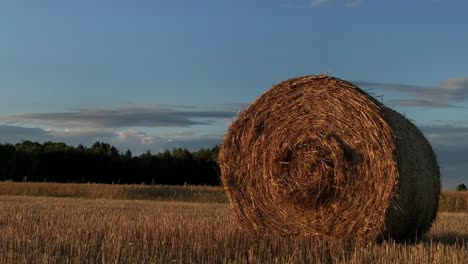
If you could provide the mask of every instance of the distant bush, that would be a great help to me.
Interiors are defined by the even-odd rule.
[[[467,191],[467,188],[465,184],[460,184],[456,187],[456,191]]]

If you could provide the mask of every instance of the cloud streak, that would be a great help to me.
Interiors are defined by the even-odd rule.
[[[319,6],[329,2],[331,0],[311,0],[310,3],[312,7]]]
[[[450,104],[431,101],[427,100],[419,99],[401,99],[399,100],[389,100],[388,103],[390,105],[404,106],[408,106],[412,107],[413,106],[417,107],[438,108],[463,108],[462,106],[458,106]]]
[[[311,7],[316,7],[331,3],[331,2],[335,2],[332,0],[310,0],[310,3]],[[345,5],[349,7],[356,7],[362,4],[362,0],[345,0],[340,2],[345,2]]]
[[[363,0],[348,0],[347,2],[347,6],[352,7],[356,7],[361,5],[362,1]]]
[[[440,145],[457,147],[458,146],[466,146],[468,154],[468,127],[463,126],[443,125],[424,125],[419,127],[434,143]],[[466,160],[468,165],[468,158],[467,160]]]
[[[356,81],[352,83],[362,87],[371,87],[393,92],[401,93],[409,97],[409,99],[394,100],[391,103],[402,106],[438,107],[460,107],[453,104],[456,103],[463,102],[468,96],[468,77],[456,78],[443,81],[438,87],[424,87],[412,85],[379,83]]]
[[[195,125],[212,125],[214,119],[220,119],[231,118],[235,116],[236,112],[228,110],[200,110],[174,107],[155,105],[157,106],[138,106],[110,109],[72,109],[72,111],[66,112],[33,113],[21,114],[9,116],[0,116],[0,121],[7,122],[45,124],[62,127],[66,127],[70,126],[75,127],[108,128],[131,127],[187,127]]]
[[[56,142],[62,142],[76,146],[80,144],[91,146],[94,142],[99,141],[110,143],[122,151],[130,149],[137,154],[150,150],[154,152],[157,152],[176,147],[186,148],[192,151],[197,150],[203,147],[212,147],[217,144],[221,143],[224,133],[214,133],[197,135],[192,132],[177,132],[158,135],[152,135],[145,132],[133,129],[102,129],[86,130],[66,129],[68,130],[46,129],[5,125],[0,125],[1,143],[9,143],[13,144],[25,140],[41,142],[51,141]]]
[[[465,184],[468,168],[468,160],[466,157],[466,153],[468,153],[468,127],[464,126],[446,125],[423,125],[418,127],[420,128],[431,143],[438,158],[442,173],[442,182],[444,187],[454,186],[465,181]]]

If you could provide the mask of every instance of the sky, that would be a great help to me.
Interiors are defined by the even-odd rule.
[[[466,29],[468,2],[463,0],[385,0],[160,0],[83,0],[79,1],[57,0],[0,0],[0,142],[18,143],[23,140],[44,141],[59,141],[74,145],[89,145],[97,141],[109,142],[123,151],[130,148],[135,154],[149,150],[156,152],[175,147],[183,147],[193,150],[221,143],[229,125],[238,113],[273,85],[285,79],[305,75],[326,73],[350,81],[367,90],[414,122],[431,142],[441,165],[443,186],[448,189],[468,180],[468,37]]]

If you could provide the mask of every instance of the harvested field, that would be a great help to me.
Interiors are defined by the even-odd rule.
[[[50,183],[30,183],[8,182],[0,182],[0,195],[21,196],[63,197],[68,197],[96,199],[142,200],[165,201],[196,202],[205,203],[226,203],[227,199],[221,187],[199,186],[183,186],[145,185],[89,184],[72,184]]]
[[[392,242],[385,242],[381,244],[350,244],[335,240],[317,240],[301,238],[289,238],[249,236],[239,230],[232,220],[232,213],[228,204],[167,202],[64,198],[0,196],[0,263],[254,263],[430,263],[461,263],[468,258],[468,213],[440,213],[430,232],[417,244],[399,244]]]
[[[71,184],[49,183],[29,183],[7,182],[0,182],[0,196],[27,196],[50,197],[62,197],[94,199],[135,200],[168,201],[206,203],[229,203],[222,187],[194,186],[161,186],[155,185],[151,186],[145,185],[119,185],[97,184]],[[439,212],[468,212],[468,192],[459,192],[443,190],[440,197]]]

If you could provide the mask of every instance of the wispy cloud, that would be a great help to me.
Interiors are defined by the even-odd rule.
[[[111,109],[99,109],[95,108],[83,109],[75,109],[65,112],[31,113],[6,116],[0,116],[0,121],[6,122],[31,123],[64,127],[89,127],[93,128],[108,127],[112,128],[127,127],[186,127],[196,125],[210,125],[217,119],[231,118],[235,116],[237,112],[230,110],[204,110],[165,106],[158,105],[150,106],[145,105],[143,106],[135,106]]]
[[[316,7],[320,6],[333,2],[344,2],[344,6],[345,5],[349,7],[356,7],[362,4],[362,0],[338,0],[340,1],[336,0],[310,0],[310,4],[312,7]]]
[[[220,124],[231,121],[245,104],[232,104],[207,107],[164,105],[133,105],[128,107],[72,109],[68,111],[62,111],[42,113],[30,113],[4,116],[0,116],[0,142],[16,143],[25,140],[42,142],[49,141],[56,141],[74,145],[82,144],[89,145],[97,141],[109,142],[122,150],[130,149],[137,154],[146,150],[159,151],[169,148],[181,147],[193,150],[203,147],[211,147],[221,142],[225,132]],[[193,126],[206,126],[206,128],[199,127],[194,130]]]
[[[89,137],[93,138],[110,137],[115,135],[114,131],[109,129],[105,129],[87,128],[74,127],[72,128],[57,128],[51,129],[53,128],[47,128],[43,130],[48,134],[46,135],[63,138],[82,137],[82,138]]]
[[[347,2],[347,6],[352,7],[356,7],[361,5],[362,1],[363,0],[348,0]]]
[[[436,108],[465,108],[463,107],[450,104],[431,101],[420,99],[400,99],[398,100],[389,100],[388,103],[389,105],[406,106],[415,106],[419,107]]]
[[[47,133],[45,130],[38,128],[27,128],[18,126],[8,125],[0,125],[0,139],[1,137],[0,143],[15,143],[32,138],[37,139],[35,140],[42,141],[47,140]]]
[[[451,147],[455,147],[460,148],[458,147],[466,148],[466,151],[464,155],[461,155],[467,163],[468,166],[468,161],[465,154],[468,153],[468,126],[459,126],[448,124],[444,125],[427,125],[419,126],[420,128],[428,137],[433,143],[440,146]]]
[[[319,6],[324,4],[330,2],[330,0],[311,0],[310,2],[311,6]]]
[[[443,81],[438,87],[424,87],[412,85],[400,84],[393,84],[379,83],[356,81],[352,83],[362,87],[371,87],[403,94],[409,97],[409,99],[394,100],[392,103],[403,106],[439,107],[459,107],[453,104],[456,103],[463,102],[468,96],[468,77],[456,78]]]
[[[442,182],[445,187],[452,186],[464,182],[466,183],[466,171],[468,171],[468,161],[465,154],[468,153],[468,126],[458,126],[455,124],[447,124],[445,125],[423,125],[419,127],[431,143],[437,155],[442,172]]]

